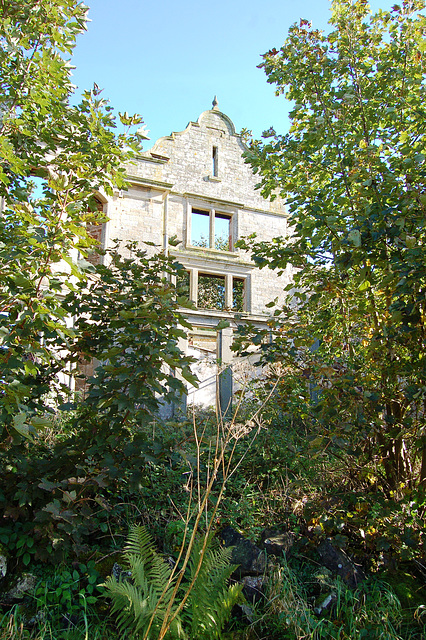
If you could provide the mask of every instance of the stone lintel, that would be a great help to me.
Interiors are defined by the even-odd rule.
[[[240,257],[238,253],[229,251],[220,250],[210,247],[202,247],[202,248],[190,245],[187,245],[185,250],[178,250],[178,253],[183,256],[184,254],[190,257],[214,260],[214,261],[226,259],[234,262]]]
[[[181,195],[186,198],[190,198],[196,200],[202,200],[203,202],[218,206],[233,207],[238,208],[242,214],[244,211],[258,213],[270,216],[277,217],[288,218],[289,216],[287,212],[272,211],[273,210],[254,207],[240,202],[231,201],[197,193],[184,192],[183,194],[176,192],[176,194]],[[207,179],[212,180],[210,176]]]
[[[204,326],[209,328],[214,327],[222,320],[228,320],[231,326],[235,327],[239,324],[243,324],[246,322],[252,322],[261,327],[264,327],[269,317],[270,316],[262,316],[258,314],[253,314],[241,312],[222,311],[213,309],[205,310],[180,308],[179,311],[183,315],[196,327]]]
[[[156,187],[162,190],[170,190],[174,184],[161,181],[151,179],[147,178],[141,178],[138,176],[127,175],[126,178],[130,184],[145,186]]]
[[[236,207],[240,209],[246,208],[242,203],[211,197],[212,196],[197,193],[184,192],[186,193],[180,194],[184,197],[198,200],[202,200],[203,202],[215,204],[225,206],[232,207]]]
[[[153,156],[149,155],[139,155],[135,156],[135,160],[139,162],[143,162],[145,161],[150,163],[159,164],[166,164],[168,163],[170,159],[169,157],[154,153],[154,155]],[[128,163],[132,165],[132,162]]]
[[[253,263],[239,260],[240,256],[238,254],[234,255],[227,253],[221,256],[218,251],[217,255],[206,255],[207,250],[203,250],[203,253],[199,252],[193,251],[183,251],[176,250],[170,251],[170,254],[189,268],[207,269],[211,273],[215,273],[220,274],[224,271],[232,271],[236,276],[240,275],[242,276],[247,275],[253,271]]]

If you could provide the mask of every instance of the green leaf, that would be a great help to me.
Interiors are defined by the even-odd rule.
[[[52,428],[53,425],[52,420],[45,416],[33,416],[30,420],[31,425],[38,431],[39,430],[46,428]]]
[[[33,442],[33,437],[30,430],[30,427],[27,422],[27,415],[24,411],[20,413],[13,417],[13,426],[16,431],[22,436],[27,439]]]
[[[355,247],[360,247],[361,245],[361,236],[360,231],[356,229],[352,229],[348,234],[348,239],[353,243]]]

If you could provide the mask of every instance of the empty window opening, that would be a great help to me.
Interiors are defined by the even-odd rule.
[[[233,305],[232,310],[239,312],[243,312],[245,309],[245,280],[241,278],[235,278],[234,276],[233,281],[233,296],[232,294]]]
[[[191,245],[201,247],[210,247],[210,212],[196,209],[192,208],[191,227]]]
[[[184,296],[188,298],[190,297],[190,273],[184,269],[180,269],[176,279],[176,284],[177,292],[178,296]]]
[[[213,146],[212,155],[212,174],[214,177],[218,177],[218,148],[217,146]]]
[[[190,244],[193,246],[214,249],[221,251],[232,251],[231,215],[218,213],[213,210],[207,211],[193,208],[191,218],[191,235]]]
[[[225,310],[225,276],[198,273],[198,308],[205,309]]]
[[[230,217],[224,214],[217,213],[215,214],[214,235],[214,248],[218,250],[229,251],[231,250],[231,231],[230,224],[231,220]]]

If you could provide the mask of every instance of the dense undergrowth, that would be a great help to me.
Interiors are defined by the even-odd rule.
[[[223,637],[251,640],[259,638],[424,638],[424,585],[426,578],[424,540],[424,497],[420,489],[392,494],[386,492],[374,476],[374,468],[353,469],[351,456],[334,458],[332,448],[313,458],[309,445],[317,436],[315,425],[284,413],[276,393],[257,420],[259,426],[236,442],[235,462],[213,521],[216,532],[229,524],[253,541],[260,544],[263,530],[277,527],[289,533],[291,543],[285,557],[271,557],[262,599],[234,610]],[[199,412],[187,420],[165,424],[159,422],[128,436],[128,441],[114,448],[97,446],[81,454],[76,434],[70,428],[74,420],[63,421],[54,432],[34,443],[26,443],[26,457],[13,458],[5,465],[0,497],[5,516],[0,531],[0,541],[8,556],[8,573],[0,585],[4,595],[22,573],[34,575],[34,588],[21,603],[12,606],[3,601],[0,638],[66,639],[119,637],[114,616],[102,585],[116,562],[121,564],[124,544],[130,525],[142,524],[154,539],[157,550],[166,557],[177,559],[184,538],[194,525],[194,517],[187,517],[191,488],[196,493],[207,481],[212,459],[212,446],[217,428],[215,415]],[[366,579],[353,590],[322,565],[317,552],[320,542],[327,538],[363,568]],[[234,429],[240,429],[258,401],[255,392],[251,401],[240,407],[242,414]],[[220,470],[208,502],[208,512],[214,509],[222,479]],[[197,447],[193,428],[194,420],[203,436]],[[201,518],[200,533],[206,528]]]

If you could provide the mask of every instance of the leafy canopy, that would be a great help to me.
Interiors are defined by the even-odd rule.
[[[164,350],[169,367],[180,367],[179,333],[175,311],[178,305],[176,291],[164,280],[177,272],[170,260],[147,259],[137,250],[131,263],[111,253],[109,266],[100,264],[95,268],[86,259],[97,244],[90,234],[93,225],[101,225],[106,219],[94,196],[113,195],[115,189],[125,188],[125,165],[140,151],[140,142],[145,136],[143,129],[132,130],[143,122],[140,117],[120,114],[120,134],[112,109],[97,86],[85,93],[77,107],[69,104],[72,93],[70,57],[78,35],[85,30],[87,6],[75,0],[14,0],[0,3],[0,423],[0,442],[19,442],[22,437],[32,439],[38,429],[49,424],[47,416],[69,391],[70,372],[74,374],[79,356],[109,358],[109,375],[104,368],[98,375],[86,402],[95,411],[103,394],[121,415],[123,423],[129,407],[137,404],[135,393],[141,393],[139,413],[152,411],[167,380],[180,392],[184,388],[171,372],[164,374],[160,362],[160,349]],[[94,340],[88,340],[95,329],[105,333]],[[133,357],[133,381],[127,379]],[[110,399],[121,396],[120,407]],[[99,400],[93,401],[96,387]]]
[[[72,549],[77,552],[95,540],[113,511],[120,514],[123,490],[139,496],[141,484],[150,476],[150,464],[169,460],[171,452],[146,436],[140,426],[157,413],[163,399],[178,400],[185,389],[179,373],[196,384],[179,346],[185,324],[177,309],[187,303],[179,286],[171,284],[184,269],[164,254],[144,251],[139,247],[113,248],[103,255],[91,233],[98,236],[105,219],[102,203],[118,189],[126,189],[125,167],[139,151],[144,134],[141,117],[120,113],[119,122],[97,86],[83,94],[80,104],[73,107],[70,58],[78,35],[85,30],[87,7],[76,0],[0,0],[0,478],[0,504],[5,516],[2,539],[18,562],[28,566],[32,559],[58,561]],[[110,498],[120,494],[119,504],[109,505]],[[45,437],[36,439],[37,432],[47,426]],[[89,362],[90,376],[81,365]]]
[[[325,437],[319,447],[328,441],[371,460],[376,454],[383,462],[387,485],[426,480],[424,404],[426,396],[425,319],[426,254],[425,133],[426,129],[424,66],[426,23],[423,0],[406,0],[388,10],[372,15],[366,0],[333,0],[331,8],[331,34],[320,32],[304,19],[292,27],[284,45],[265,54],[261,65],[277,92],[294,102],[289,132],[281,136],[272,128],[264,134],[265,141],[252,141],[246,158],[260,177],[259,186],[265,196],[283,196],[289,208],[291,235],[267,243],[247,241],[244,246],[253,248],[256,263],[281,270],[291,266],[295,270],[294,285],[288,288],[288,299],[282,315],[277,309],[274,326],[279,329],[272,356],[293,365],[322,390],[316,416],[323,421]]]

